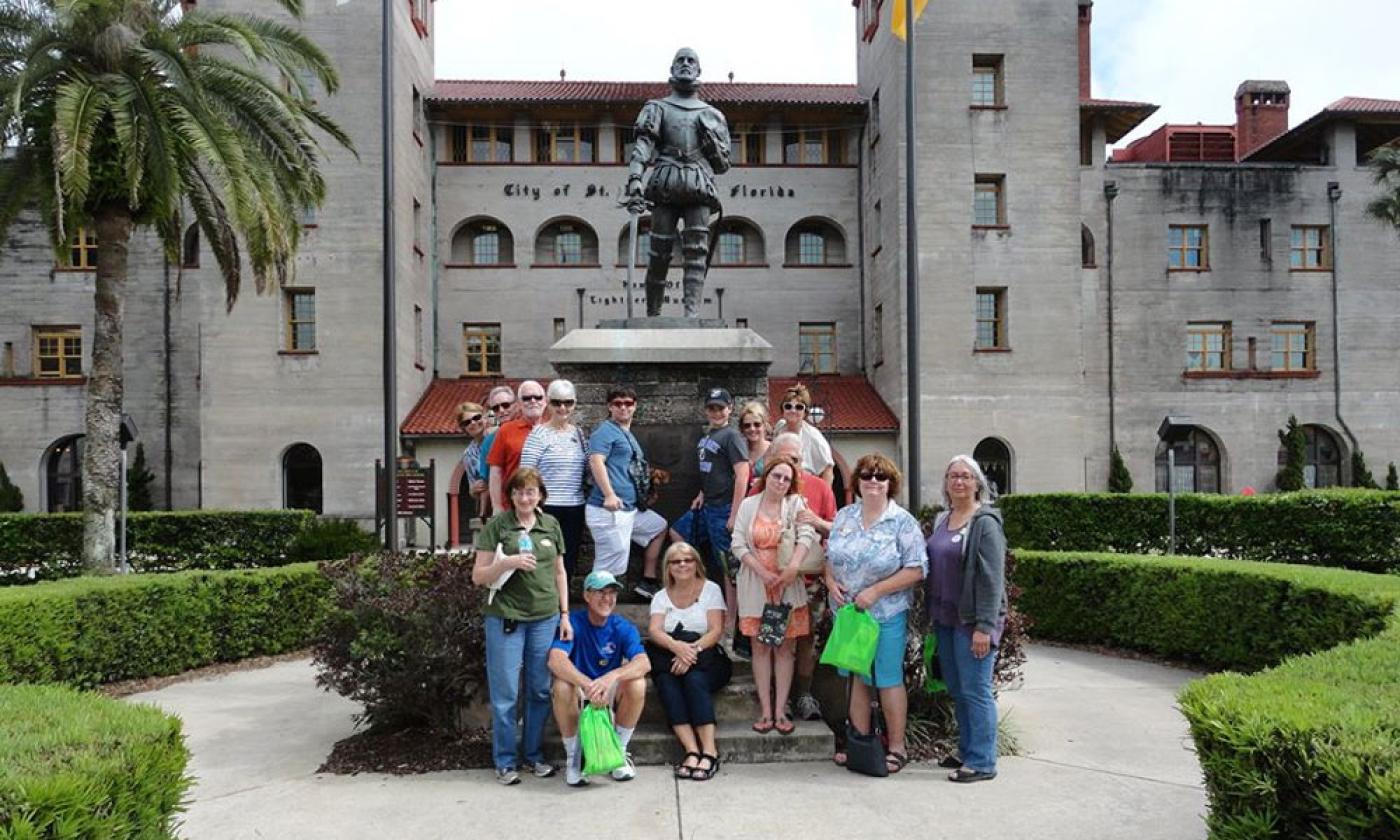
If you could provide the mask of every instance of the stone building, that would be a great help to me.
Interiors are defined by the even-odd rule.
[[[1165,451],[1176,447],[1178,487],[1225,492],[1272,487],[1280,429],[1291,413],[1309,428],[1310,481],[1344,483],[1357,448],[1377,470],[1400,457],[1397,321],[1400,317],[1400,243],[1363,210],[1374,190],[1365,154],[1400,137],[1400,101],[1345,98],[1289,129],[1287,85],[1248,81],[1237,89],[1234,126],[1165,126],[1110,156],[1103,151],[1151,116],[1155,105],[1094,99],[1089,89],[1090,3],[1085,0],[953,0],[919,19],[917,144],[922,499],[936,500],[939,468],[954,452],[975,452],[1003,491],[1104,489],[1111,443],[1117,443],[1140,490],[1165,486]],[[450,410],[501,381],[551,377],[548,349],[566,333],[626,314],[627,215],[617,207],[632,116],[665,85],[623,82],[434,80],[432,2],[407,0],[395,7],[394,187],[398,410],[404,451],[438,464],[439,535],[456,519],[458,436]],[[246,293],[227,313],[218,274],[192,234],[180,265],[168,265],[147,237],[134,242],[127,327],[127,405],[157,476],[156,497],[174,507],[234,508],[297,505],[370,521],[374,510],[373,465],[381,450],[381,165],[378,4],[310,0],[303,28],[334,55],[345,84],[322,104],[352,135],[359,155],[327,148],[328,204],[311,218],[294,282],[269,297]],[[902,456],[905,407],[903,47],[881,24],[882,0],[853,3],[857,85],[735,84],[706,75],[702,95],[729,116],[736,167],[720,179],[724,210],[702,312],[757,332],[773,345],[770,390],[796,378],[811,385],[845,472],[865,450]],[[33,511],[73,507],[84,384],[92,326],[91,242],[74,241],[75,269],[56,269],[33,219],[12,229],[0,252],[0,456]],[[200,0],[200,8],[234,7],[230,0]],[[269,2],[236,3],[271,15]]]

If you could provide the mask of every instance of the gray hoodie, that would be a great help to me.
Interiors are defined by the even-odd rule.
[[[974,514],[967,527],[967,536],[962,542],[962,577],[958,608],[959,619],[976,630],[990,634],[997,628],[1008,609],[1005,580],[1006,543],[1001,512],[992,505],[982,505]],[[949,511],[937,514],[934,526],[936,531],[949,516]],[[932,575],[925,579],[926,594],[934,584]],[[936,604],[936,597],[931,594],[926,599],[926,605]]]

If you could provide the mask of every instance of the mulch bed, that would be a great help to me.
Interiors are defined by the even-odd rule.
[[[364,772],[408,775],[451,770],[492,768],[491,732],[487,729],[474,730],[460,736],[419,728],[406,728],[392,731],[367,730],[336,742],[330,755],[317,772],[341,775],[353,775]]]
[[[265,668],[279,663],[309,658],[312,652],[310,648],[276,655],[255,657],[234,662],[215,664],[173,675],[129,680],[110,683],[99,686],[96,690],[112,697],[122,697],[161,689],[174,684],[241,671]]]

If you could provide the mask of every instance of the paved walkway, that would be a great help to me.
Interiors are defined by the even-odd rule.
[[[459,838],[593,836],[666,838],[827,837],[1077,840],[1187,840],[1204,837],[1205,796],[1184,721],[1174,709],[1174,693],[1193,673],[1063,648],[1031,646],[1022,689],[1002,694],[1001,709],[1018,735],[1025,755],[1002,760],[997,781],[967,786],[948,784],[937,767],[913,765],[889,780],[866,779],[825,763],[728,766],[710,783],[676,782],[660,768],[642,768],[636,781],[624,784],[601,781],[584,790],[568,789],[558,777],[501,789],[487,771],[444,772],[410,777],[318,775],[314,772],[336,741],[352,732],[353,703],[315,689],[310,662],[297,661],[175,685],[134,698],[182,716],[197,780],[181,836],[200,840],[230,838]]]

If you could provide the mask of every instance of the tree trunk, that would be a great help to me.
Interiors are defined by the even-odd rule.
[[[88,375],[85,415],[85,436],[82,464],[83,505],[83,561],[89,572],[112,573],[115,567],[115,530],[119,489],[120,458],[119,433],[123,401],[123,330],[125,291],[128,271],[128,248],[133,226],[130,210],[121,206],[105,205],[98,210],[95,219],[98,246],[96,268],[95,312],[91,366]]]

